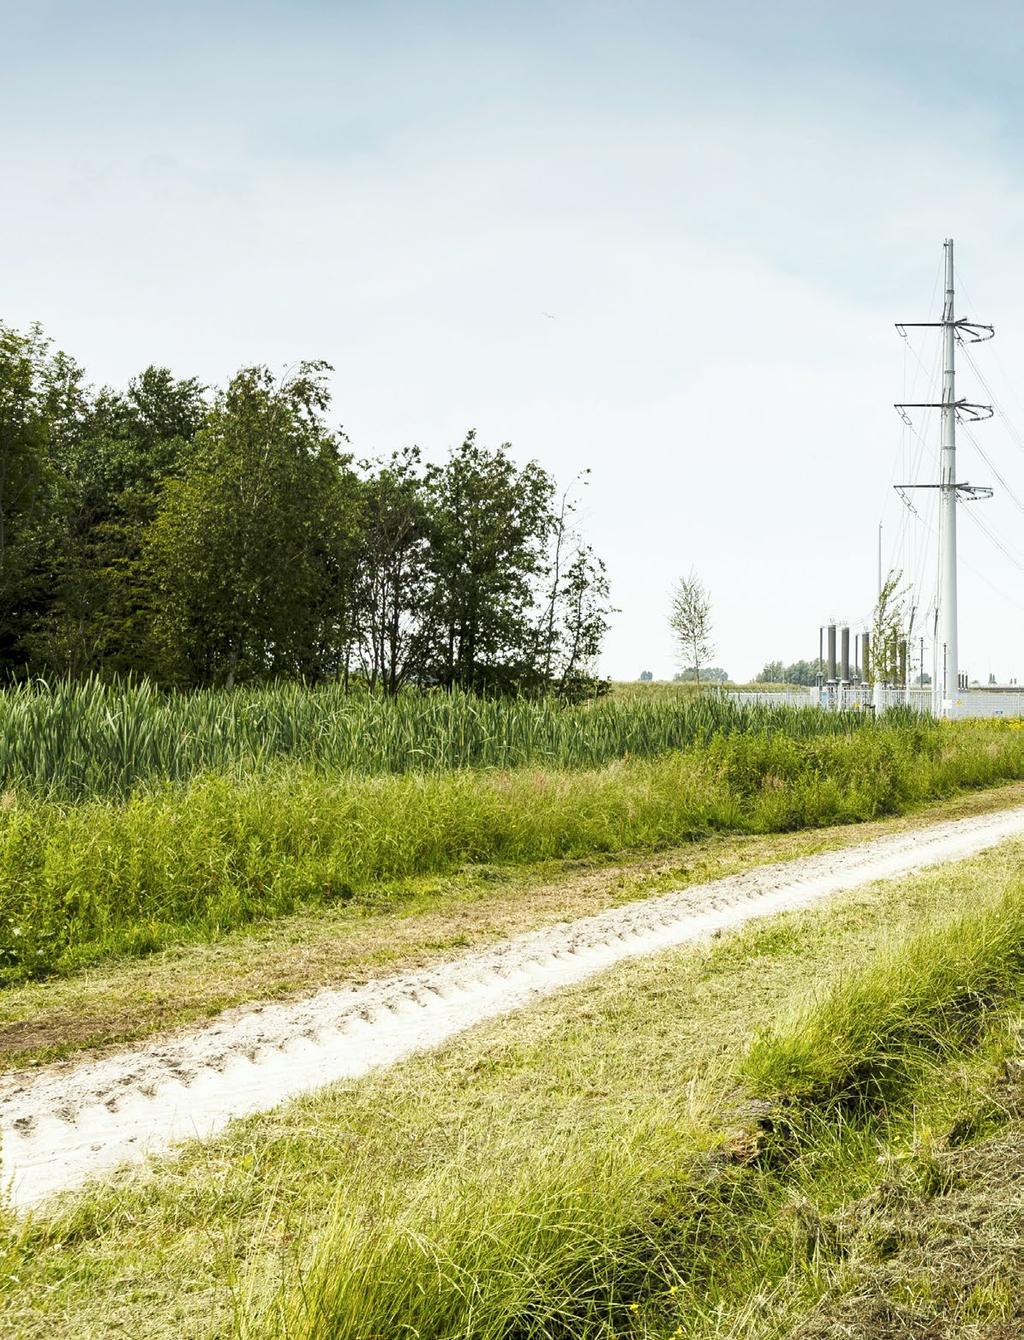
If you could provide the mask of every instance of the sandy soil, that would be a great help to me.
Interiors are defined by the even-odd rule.
[[[205,1028],[165,1037],[97,1061],[56,1065],[8,1074],[0,1083],[3,1179],[13,1205],[20,1210],[190,1137],[208,1138],[234,1118],[271,1108],[298,1094],[393,1063],[416,1050],[433,1047],[470,1026],[514,1010],[624,960],[705,938],[751,920],[807,905],[842,890],[968,856],[1024,831],[1024,807],[899,833],[854,847],[768,866],[523,935],[435,967],[399,974],[342,990],[324,990],[302,1001],[230,1010]]]

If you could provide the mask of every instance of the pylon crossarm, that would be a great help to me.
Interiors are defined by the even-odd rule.
[[[979,422],[993,417],[994,411],[992,406],[977,404],[961,399],[954,402],[952,407],[960,418],[968,422]],[[912,408],[948,408],[946,402],[903,402],[893,403],[898,412]]]
[[[906,329],[911,328],[943,328],[950,325],[959,336],[966,336],[968,342],[980,342],[988,340],[994,337],[994,326],[970,321],[964,317],[952,321],[895,323],[895,328],[902,338],[906,338]]]
[[[994,490],[986,486],[975,486],[965,482],[957,483],[952,486],[961,501],[974,501],[994,497]],[[894,489],[911,512],[917,514],[907,494],[906,490],[917,489],[944,489],[948,486],[937,483],[909,483],[893,485]]]

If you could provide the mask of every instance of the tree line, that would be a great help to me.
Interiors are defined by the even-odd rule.
[[[0,675],[148,676],[162,685],[188,688],[290,677],[363,683],[392,695],[407,685],[438,685],[485,693],[549,692],[575,699],[600,688],[594,667],[610,610],[604,565],[574,529],[572,499],[537,462],[517,465],[507,444],[488,449],[470,432],[442,463],[426,462],[414,446],[381,460],[356,460],[342,431],[330,425],[329,364],[305,361],[283,377],[262,366],[242,368],[222,390],[150,365],[122,390],[89,388],[83,369],[35,328],[23,333],[0,324]]]
[[[756,676],[755,683],[768,683],[791,684],[801,686],[813,686],[819,682],[819,676],[823,675],[824,663],[816,659],[812,660],[799,660],[788,665],[779,660],[768,662]]]

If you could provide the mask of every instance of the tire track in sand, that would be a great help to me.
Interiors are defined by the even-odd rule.
[[[771,865],[526,934],[444,964],[340,990],[325,990],[299,1002],[247,1007],[197,1030],[161,1038],[103,1059],[17,1072],[0,1080],[0,1126],[4,1184],[16,1209],[26,1209],[54,1194],[190,1138],[209,1138],[234,1118],[270,1108],[298,1094],[393,1063],[415,1051],[433,1047],[474,1024],[502,1015],[623,961],[690,942],[868,883],[966,857],[1024,831],[1024,807],[879,838],[855,847]]]

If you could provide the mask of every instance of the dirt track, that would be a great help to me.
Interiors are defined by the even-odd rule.
[[[26,1209],[48,1196],[191,1137],[208,1138],[234,1117],[271,1108],[294,1095],[392,1063],[414,1051],[434,1046],[478,1022],[504,1014],[619,962],[712,935],[755,918],[806,905],[838,891],[971,855],[1024,831],[1023,807],[901,833],[841,850],[769,866],[524,935],[437,967],[393,976],[344,991],[324,991],[297,1003],[234,1010],[205,1028],[154,1041],[96,1062],[68,1063],[8,1075],[0,1082],[3,1176],[14,1206]]]

